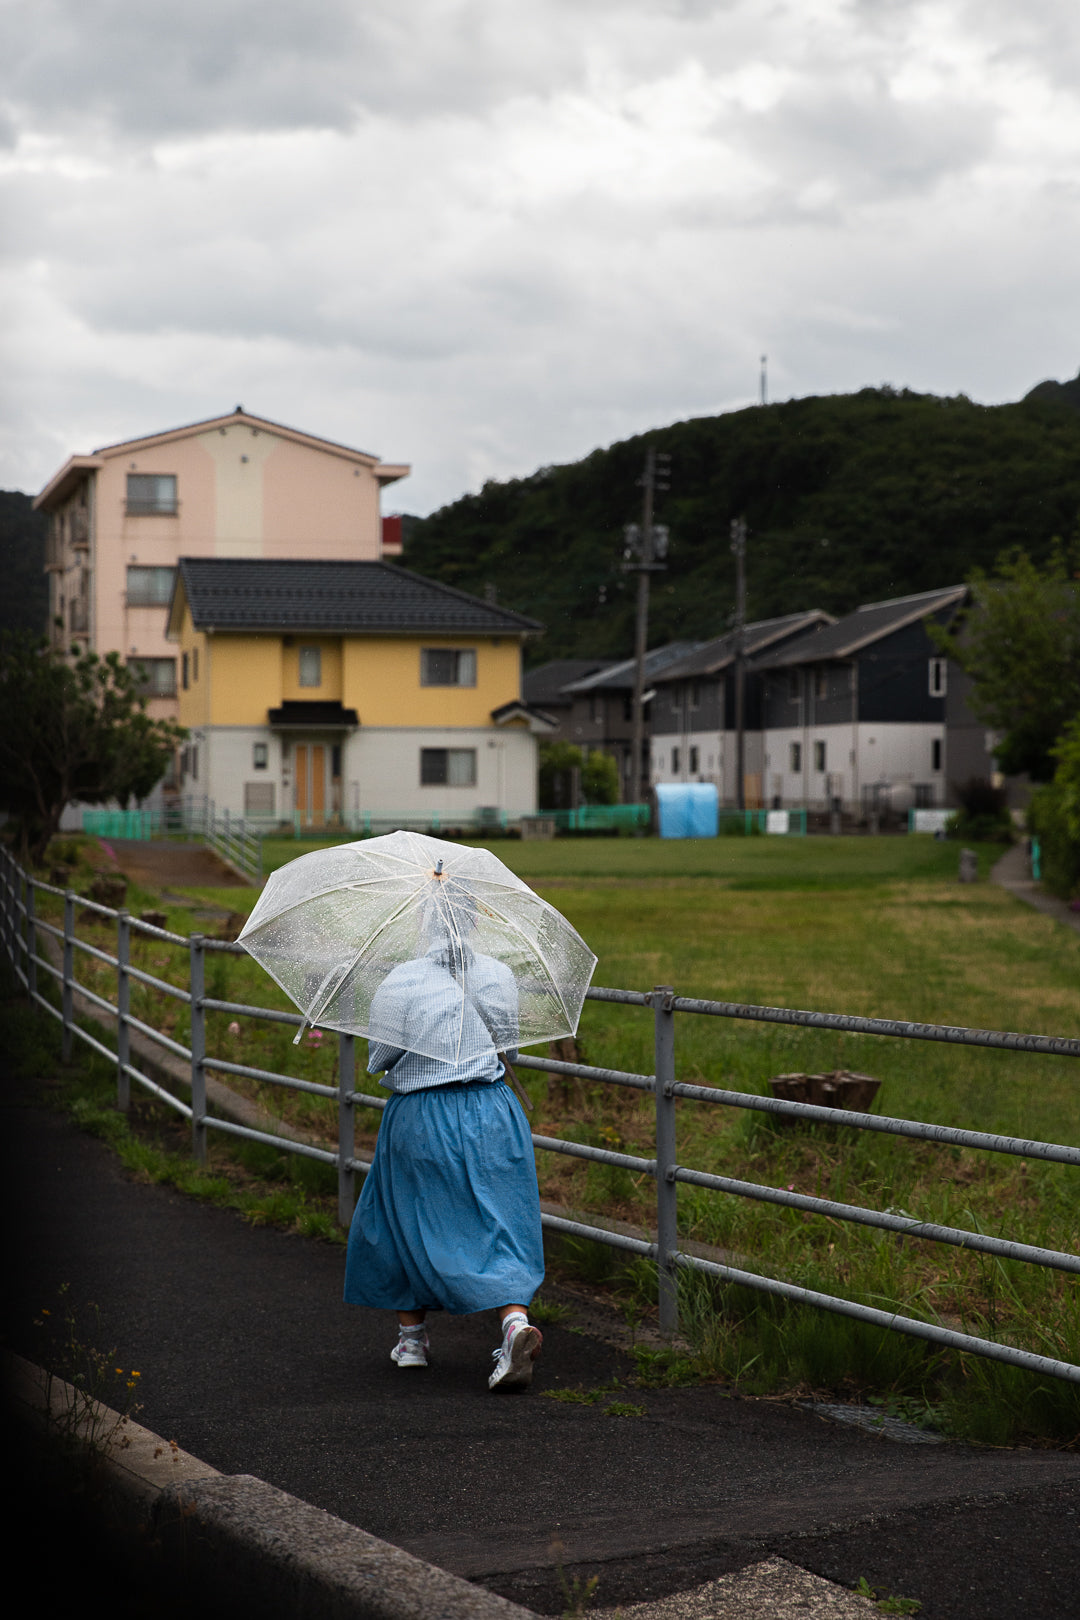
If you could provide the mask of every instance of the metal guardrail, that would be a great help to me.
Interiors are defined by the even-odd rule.
[[[238,945],[170,932],[33,878],[6,851],[0,854],[0,946],[31,1001],[62,1022],[62,1055],[69,1060],[76,1037],[116,1065],[118,1108],[129,1108],[132,1081],[191,1121],[193,1155],[205,1164],[208,1131],[215,1130],[337,1166],[339,1221],[348,1226],[355,1203],[355,1175],[371,1167],[355,1154],[355,1108],[384,1109],[387,1099],[356,1091],[355,1036],[339,1034],[338,1085],[333,1087],[216,1057],[206,1047],[206,1014],[217,1012],[298,1027],[300,1015],[206,996],[206,953],[244,954]],[[534,1134],[534,1148],[649,1174],[656,1182],[656,1236],[653,1242],[545,1213],[544,1227],[651,1259],[657,1266],[660,1327],[670,1334],[678,1325],[678,1273],[689,1268],[725,1281],[1048,1376],[1080,1383],[1078,1365],[699,1257],[680,1249],[677,1225],[678,1186],[691,1185],[993,1256],[1080,1275],[1079,1255],[703,1172],[677,1163],[676,1104],[679,1099],[761,1111],[968,1148],[1080,1166],[1080,1148],[678,1082],[675,1067],[675,1019],[678,1014],[719,1017],[1080,1058],[1080,1040],[678,997],[670,986],[646,992],[593,987],[588,999],[652,1010],[654,1027],[654,1073],[643,1074],[520,1054],[518,1067],[648,1092],[655,1101],[655,1157],[649,1158]],[[218,1118],[208,1111],[206,1072],[236,1075],[337,1100],[338,1142],[334,1151]],[[131,981],[147,984],[190,1005],[190,1046],[186,1046],[131,1014]],[[188,1065],[191,1102],[187,1104],[130,1062],[133,1029]],[[130,962],[133,931],[185,952],[188,988],[156,978]],[[74,974],[76,949],[115,969],[118,983],[115,1004],[79,982]],[[75,928],[76,905],[115,922],[118,937],[115,954],[78,938]],[[116,1024],[115,1052],[76,1020],[76,995]],[[36,896],[42,892],[63,899],[62,928],[37,915]],[[38,949],[42,933],[63,947],[60,968]],[[39,989],[39,972],[59,986],[59,1007]]]

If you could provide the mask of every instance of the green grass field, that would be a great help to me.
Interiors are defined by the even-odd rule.
[[[957,846],[928,838],[731,838],[681,844],[626,838],[525,843],[502,839],[488,846],[568,916],[597,954],[596,984],[639,989],[667,983],[687,995],[1062,1035],[1080,1035],[1080,936],[987,883],[957,884]],[[1080,1177],[1070,1168],[823,1128],[781,1129],[746,1111],[685,1102],[678,1107],[681,1164],[1076,1252],[1080,1245]],[[1075,1361],[1080,1355],[1080,1288],[1075,1278],[1043,1268],[1007,1264],[754,1202],[683,1188],[679,1223],[687,1235],[720,1246],[752,1268]],[[991,1440],[1024,1434],[1080,1434],[1080,1405],[1073,1390],[968,1358],[937,1356],[917,1342],[689,1280],[683,1283],[684,1315],[700,1367],[758,1389],[873,1390],[947,1411],[954,1428]],[[851,1067],[881,1079],[876,1111],[1065,1143],[1080,1141],[1080,1062],[680,1015],[675,1022],[678,1077],[760,1093],[776,1073]],[[523,1075],[537,1104],[532,1129],[651,1155],[651,1100],[611,1088]],[[577,1210],[611,1212],[649,1226],[654,1192],[650,1179],[547,1154],[539,1163],[544,1194]],[[210,1016],[210,1045],[219,1055],[312,1079],[333,1080],[336,1052],[291,1046],[291,1030],[247,1023],[230,1035],[228,1015]],[[651,1013],[587,1002],[578,1035],[583,1061],[647,1072],[653,1067]],[[248,959],[216,956],[208,961],[208,994],[224,999],[284,1006],[273,983]],[[250,1085],[264,1105],[333,1137],[334,1108],[323,1100]],[[186,1011],[142,987],[134,1011],[186,1038]],[[647,1310],[655,1284],[646,1267],[629,1268],[616,1277],[630,1313]],[[190,904],[246,912],[255,890],[184,890]],[[167,978],[183,973],[178,953],[149,941],[138,946],[140,964]],[[284,840],[265,846],[269,868],[313,847]],[[197,910],[166,906],[175,929],[200,927]],[[110,992],[109,971],[84,958],[81,976]],[[610,1277],[613,1261],[593,1252],[575,1263]],[[1001,849],[979,850],[983,878]],[[373,1110],[359,1122],[369,1141],[378,1123]]]

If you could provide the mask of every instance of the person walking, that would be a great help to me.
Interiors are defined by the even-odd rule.
[[[344,1294],[347,1303],[397,1312],[399,1333],[390,1357],[401,1370],[428,1365],[427,1312],[444,1310],[457,1315],[497,1309],[502,1331],[487,1385],[495,1391],[527,1388],[543,1339],[527,1310],[545,1275],[536,1165],[528,1122],[506,1079],[506,1067],[491,1032],[516,1028],[518,995],[514,975],[506,965],[471,948],[459,904],[451,921],[436,897],[427,909],[422,932],[430,942],[426,953],[391,970],[374,994],[370,1023],[402,1030],[402,1045],[369,1040],[368,1073],[383,1073],[383,1084],[393,1093],[382,1115],[374,1157],[349,1229]],[[448,1028],[458,1051],[475,1054],[461,1062],[422,1054],[445,1047]]]

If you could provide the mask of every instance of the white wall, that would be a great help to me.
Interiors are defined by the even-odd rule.
[[[840,796],[846,808],[854,810],[861,807],[864,790],[880,782],[892,785],[889,801],[895,809],[906,809],[913,803],[916,783],[932,786],[934,804],[945,803],[944,771],[933,767],[933,742],[939,741],[944,752],[944,725],[940,722],[899,723],[845,722],[834,725],[769,729],[764,735],[765,762],[763,788],[767,805],[778,795],[783,805],[827,809],[831,795]],[[825,742],[825,772],[815,769],[815,742]],[[801,745],[801,769],[797,774],[791,770],[791,743]]]
[[[419,816],[431,813],[472,817],[480,806],[493,806],[513,817],[536,812],[537,804],[537,739],[523,728],[361,728],[351,733],[311,734],[328,748],[341,741],[343,811]],[[283,770],[281,737],[268,727],[218,726],[193,729],[188,744],[199,748],[199,779],[188,776],[182,786],[185,793],[209,796],[220,810],[243,815],[246,782],[274,782],[276,815],[283,820],[292,817],[294,800],[291,776]],[[477,784],[461,787],[420,784],[420,753],[422,748],[472,748],[476,749]],[[268,768],[260,771],[253,767],[253,746],[258,741],[269,745]],[[310,739],[292,731],[286,735],[290,744]]]

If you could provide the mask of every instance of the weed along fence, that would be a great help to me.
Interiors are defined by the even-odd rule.
[[[0,857],[0,927],[4,952],[30,1000],[61,1022],[65,1059],[77,1038],[116,1066],[118,1107],[128,1108],[132,1081],[190,1121],[193,1155],[206,1160],[208,1132],[217,1131],[318,1160],[337,1169],[339,1220],[347,1225],[354,1207],[356,1174],[370,1168],[356,1153],[355,1109],[384,1109],[386,1099],[356,1091],[355,1037],[339,1035],[337,1085],[327,1085],[224,1059],[207,1048],[207,1014],[217,1013],[298,1028],[300,1015],[206,995],[206,957],[213,953],[243,954],[241,946],[196,935],[185,937],[32,878],[4,851]],[[987,1234],[699,1171],[677,1162],[677,1109],[681,1099],[959,1147],[1080,1167],[1080,1148],[680,1082],[676,1076],[676,1019],[681,1017],[730,1019],[1080,1059],[1080,1040],[926,1024],[680,997],[668,986],[647,992],[592,988],[588,999],[651,1011],[654,1025],[654,1073],[642,1074],[528,1055],[519,1056],[518,1067],[651,1094],[655,1108],[655,1157],[648,1158],[534,1133],[535,1149],[605,1164],[654,1178],[656,1189],[656,1241],[545,1213],[547,1228],[647,1258],[657,1266],[660,1326],[670,1334],[678,1325],[678,1274],[691,1269],[720,1280],[1055,1378],[1080,1383],[1079,1365],[700,1257],[680,1249],[677,1223],[679,1186],[685,1185],[957,1247],[992,1257],[1080,1274],[1080,1256]],[[324,1148],[215,1116],[207,1106],[207,1074],[231,1075],[319,1096],[337,1105],[337,1149]],[[132,985],[140,985],[186,1006],[191,1020],[188,1045],[131,1011]],[[188,1102],[132,1062],[133,1031],[182,1063],[191,1088]],[[140,934],[175,952],[180,984],[151,973],[132,962],[132,940]],[[115,1002],[79,981],[79,957],[97,960],[115,975]],[[77,935],[77,910],[115,927],[114,951]],[[76,1019],[76,998],[115,1034],[115,1049]]]

